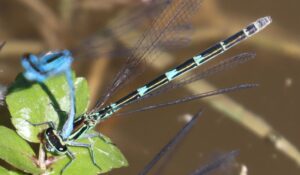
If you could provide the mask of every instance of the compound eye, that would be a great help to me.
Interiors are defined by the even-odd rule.
[[[49,57],[46,62],[47,63],[52,63],[50,62],[54,61],[60,57],[64,55],[61,53],[51,53],[50,52]]]

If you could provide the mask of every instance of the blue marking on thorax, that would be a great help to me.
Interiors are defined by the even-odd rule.
[[[172,70],[165,73],[166,76],[169,81],[173,80],[173,79],[178,73],[179,72],[175,69]]]
[[[223,41],[221,42],[220,43],[220,44],[223,50],[223,52],[227,50],[226,46]]]
[[[118,105],[115,103],[113,103],[108,106],[109,107],[101,108],[103,109],[99,111],[94,113],[95,117],[94,119],[98,121],[96,122],[100,122],[101,119],[105,119],[109,117],[113,114],[118,110],[120,109]]]
[[[201,56],[203,55],[196,55],[198,56],[194,56],[193,58],[196,64],[199,65],[200,65],[204,58],[204,57]]]
[[[137,91],[140,96],[141,97],[145,95],[145,94],[148,90],[147,86],[143,86],[143,87],[137,89]]]
[[[117,105],[114,103],[113,102],[110,106],[113,112],[117,111],[119,109]]]

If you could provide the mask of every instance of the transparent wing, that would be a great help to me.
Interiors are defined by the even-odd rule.
[[[92,44],[94,45],[88,46],[84,46],[90,48],[86,48],[84,54],[82,51],[74,51],[77,52],[83,53],[79,57],[76,53],[74,54],[76,59],[77,60],[81,58],[87,59],[100,58],[102,56],[106,58],[119,58],[117,59],[129,57],[128,56],[134,51],[133,47],[126,47],[122,45],[116,44],[110,47],[111,41],[103,42],[102,40],[101,44]],[[179,37],[178,35],[178,38],[174,38],[171,42],[171,40],[161,41],[154,46],[148,45],[149,46],[140,47],[139,50],[142,51],[142,50],[145,52],[150,48],[154,47],[155,49],[166,50],[174,50],[180,48],[182,48],[188,46],[190,42],[191,44],[191,39],[187,36],[183,36]],[[189,29],[183,29],[181,30],[177,30],[178,33],[187,33],[190,31],[186,31]]]
[[[229,162],[231,162],[237,157],[238,153],[238,151],[232,151],[228,153],[220,156],[212,162],[206,165],[202,166],[198,169],[196,170],[192,173],[189,175],[207,175],[219,169],[227,164],[229,164]]]
[[[154,21],[150,28],[144,33],[142,38],[138,41],[135,47],[126,60],[126,62],[122,69],[118,72],[115,78],[102,97],[97,103],[94,109],[95,110],[99,109],[108,99],[111,95],[123,85],[128,82],[137,75],[141,74],[142,70],[137,68],[140,68],[141,64],[145,64],[153,60],[153,58],[158,57],[158,53],[155,49],[158,44],[162,41],[170,41],[177,36],[173,29],[182,28],[179,26],[186,26],[190,21],[192,14],[197,10],[200,5],[201,0],[188,0],[190,1],[182,0],[172,0]],[[145,50],[146,49],[142,49],[148,46],[151,46]]]
[[[120,38],[123,38],[131,41],[136,40],[137,36],[131,36],[130,32],[138,28],[149,25],[155,16],[156,16],[170,3],[169,0],[155,0],[148,3],[137,3],[131,10],[123,11],[119,12],[114,19],[110,20],[108,24],[103,29],[99,30],[93,35],[85,39],[74,49],[72,51],[77,59],[84,58],[95,58],[96,56],[107,55],[110,57],[114,57],[119,56],[123,57],[129,55],[128,49],[117,46],[113,44]],[[147,49],[147,47],[144,48]]]
[[[155,156],[145,167],[139,174],[140,175],[146,175],[154,166],[160,159],[174,149],[178,144],[189,132],[196,122],[199,117],[201,116],[202,112],[202,110],[201,110],[186,124],[182,128],[164,147],[158,152]]]
[[[233,67],[244,63],[250,60],[255,58],[255,54],[253,53],[242,53],[240,54],[225,60],[203,71],[199,72],[178,80],[177,82],[171,83],[161,87],[155,91],[138,99],[127,104],[125,105],[133,104],[142,100],[149,98],[154,97],[167,92],[173,89],[176,89],[187,85],[194,82],[215,74],[219,72],[233,68]]]
[[[178,81],[174,83],[171,83],[141,98],[137,100],[141,100],[145,98],[153,97],[171,90],[179,88],[187,85],[194,82],[208,77],[222,71],[227,70],[244,63],[250,60],[255,58],[255,53],[242,53],[240,54],[225,60],[199,73],[183,78]]]
[[[208,97],[217,95],[222,94],[238,91],[239,90],[253,88],[259,86],[256,84],[250,83],[246,83],[244,84],[236,85],[231,87],[223,88],[215,90],[197,94],[192,95],[181,98],[176,99],[168,102],[151,105],[140,108],[134,109],[129,111],[116,114],[115,116],[122,115],[126,115],[134,113],[139,112],[161,108],[169,106],[183,103]]]

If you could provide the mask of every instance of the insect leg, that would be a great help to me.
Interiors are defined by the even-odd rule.
[[[91,133],[85,134],[81,137],[79,138],[91,138],[98,137],[103,141],[108,144],[116,145],[109,140],[105,138],[103,134],[99,132],[94,132],[96,133]]]
[[[71,159],[70,160],[64,167],[61,171],[60,174],[62,175],[65,170],[70,166],[75,159],[75,155],[70,151],[69,150],[66,152],[67,156]]]
[[[102,170],[101,168],[96,162],[94,154],[94,151],[91,144],[81,143],[75,142],[71,142],[69,143],[68,144],[68,145],[76,147],[83,147],[88,149],[93,163],[95,166],[101,170]]]
[[[33,123],[27,120],[24,120],[27,122],[31,125],[35,127],[42,126],[42,125],[46,125],[52,128],[55,128],[55,126],[54,122],[50,121],[39,123]]]

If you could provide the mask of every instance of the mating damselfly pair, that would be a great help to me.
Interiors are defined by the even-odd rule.
[[[271,17],[260,18],[235,34],[209,48],[174,68],[161,75],[113,103],[105,105],[107,101],[113,94],[117,90],[136,74],[137,67],[145,61],[148,61],[148,56],[155,54],[155,49],[160,40],[167,39],[172,39],[176,34],[172,29],[188,22],[190,18],[200,4],[200,0],[175,0],[170,2],[153,23],[151,28],[145,32],[145,35],[140,39],[130,55],[127,59],[125,65],[118,74],[102,97],[92,110],[75,118],[76,114],[75,104],[74,89],[71,72],[71,64],[73,60],[71,53],[67,50],[61,51],[52,51],[40,56],[36,56],[32,54],[25,55],[22,60],[23,67],[25,68],[24,76],[29,80],[36,81],[41,83],[46,79],[52,76],[65,73],[67,80],[68,80],[70,101],[71,106],[62,128],[58,128],[56,124],[52,121],[46,121],[42,123],[33,123],[29,121],[33,126],[43,125],[47,125],[43,137],[44,143],[46,150],[53,153],[64,154],[69,156],[70,160],[61,171],[62,174],[71,164],[75,160],[75,156],[69,148],[73,146],[87,148],[90,153],[93,164],[101,170],[101,165],[98,164],[91,144],[75,142],[77,139],[82,138],[102,137],[101,133],[91,134],[86,132],[95,127],[100,122],[115,115],[117,111],[128,105],[138,101],[147,97],[153,96],[162,92],[162,89],[175,79],[200,66],[234,46],[257,33],[263,29],[271,23]],[[186,99],[180,99],[171,104],[179,103],[193,99],[198,99],[205,96],[209,96],[255,86],[254,84],[243,84],[228,88],[222,89],[200,96],[196,95]],[[245,54],[237,57],[237,62],[250,55]],[[186,80],[178,85],[186,84]]]

